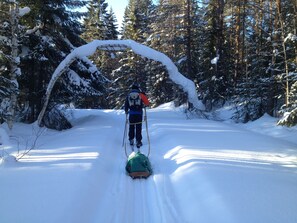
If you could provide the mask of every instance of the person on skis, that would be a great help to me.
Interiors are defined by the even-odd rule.
[[[143,109],[144,107],[149,105],[149,101],[145,94],[144,93],[140,91],[140,89],[137,84],[133,84],[131,88],[131,90],[128,94],[125,101],[125,105],[124,107],[126,115],[130,114],[129,115],[129,134],[128,132],[130,145],[133,146],[134,144],[134,138],[136,138],[136,145],[139,149],[142,145],[142,125]]]

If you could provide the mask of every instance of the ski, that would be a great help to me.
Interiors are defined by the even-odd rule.
[[[130,149],[131,147],[132,152],[140,152],[140,148],[144,145],[142,143],[138,144],[137,142],[135,146],[135,143],[132,144],[130,144]],[[137,150],[135,148],[136,146]]]

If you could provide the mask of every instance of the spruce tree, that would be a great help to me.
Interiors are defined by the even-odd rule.
[[[125,99],[125,97],[130,88],[133,83],[138,83],[145,91],[147,77],[149,74],[145,68],[147,63],[148,63],[148,59],[142,58],[141,56],[137,55],[130,50],[129,50],[120,55],[119,65],[120,64],[119,68],[113,71],[111,79],[114,80],[111,84],[112,93],[110,93],[109,100],[113,107],[121,107],[121,106]],[[145,44],[146,38],[149,34],[150,31],[148,27],[149,21],[150,23],[151,10],[153,6],[151,0],[130,0],[125,10],[124,18],[122,28],[122,39],[131,39],[135,41],[140,43]],[[114,95],[118,95],[118,98],[115,98]]]
[[[23,104],[28,106],[24,120],[30,122],[35,121],[41,109],[43,101],[42,100],[49,81],[54,71],[60,62],[71,52],[73,48],[80,46],[85,43],[80,37],[81,31],[81,26],[77,19],[83,14],[73,10],[77,7],[87,3],[84,1],[63,1],[59,0],[55,1],[43,1],[27,1],[27,5],[33,10],[24,18],[23,22],[30,25],[32,29],[28,32],[28,36],[23,43],[23,47],[28,49],[22,56],[21,61],[23,74],[20,84],[22,90]],[[87,59],[75,62],[72,66],[67,69],[61,79],[54,88],[54,93],[51,100],[52,104],[63,103],[72,103],[78,106],[88,107],[93,106],[98,106],[98,98],[105,90],[104,85],[104,79],[99,72],[95,69],[90,61]],[[97,101],[96,105],[93,100]]]
[[[19,83],[19,79],[22,74],[20,66],[20,45],[24,39],[25,27],[20,24],[20,18],[26,14],[29,10],[21,8],[20,1],[3,1],[0,5],[0,10],[3,15],[0,19],[0,60],[1,64],[0,69],[0,85],[1,83],[0,92],[0,121],[6,121],[8,125],[9,129],[12,129],[16,116],[18,108],[18,96],[20,92]]]
[[[156,7],[152,22],[150,25],[152,31],[147,41],[149,46],[164,53],[172,59],[182,74],[189,78],[198,82],[197,74],[198,70],[197,63],[199,57],[198,50],[198,38],[197,33],[198,23],[198,19],[197,15],[198,11],[197,2],[194,0],[185,0],[181,1],[171,0],[162,0]],[[166,93],[172,95],[172,92],[178,92],[177,96],[180,103],[184,102],[184,96],[180,89],[174,85],[173,85],[170,93],[168,87]],[[168,75],[161,70],[160,73],[164,75],[163,79],[170,83],[172,82],[168,79]]]
[[[108,14],[107,15],[106,19],[107,23],[106,26],[107,24],[107,39],[110,40],[114,40],[118,39],[118,36],[119,34],[117,20],[112,8],[111,8]]]
[[[151,0],[130,0],[127,7],[126,6],[124,17],[124,21],[122,27],[122,38],[125,39],[131,39],[137,42],[141,43],[145,43],[145,39],[149,34],[150,32],[149,25],[151,21],[151,17],[154,6]]]
[[[108,4],[103,0],[95,0],[90,3],[88,9],[87,16],[84,21],[84,31],[82,37],[88,42],[95,40],[114,40],[118,39],[119,31],[118,33],[117,21],[114,13],[111,7],[108,13],[107,10]],[[112,78],[112,71],[118,68],[119,58],[117,52],[107,49],[95,52],[95,53],[91,58],[94,62],[102,74],[108,78],[108,79]],[[102,106],[108,108],[113,106],[110,103],[110,99],[105,101],[109,103],[103,103]],[[110,93],[110,86],[108,86],[109,91],[105,92],[106,96]]]
[[[88,6],[88,10],[87,15],[83,22],[84,26],[84,31],[81,36],[85,41],[89,42],[93,40],[104,40],[108,39],[108,29],[107,25],[108,21],[107,9],[108,5],[105,1],[106,0],[91,0]]]
[[[10,28],[10,17],[9,10],[10,6],[7,1],[0,1],[0,11],[2,16],[0,18],[0,37],[1,35],[0,42],[0,124],[7,120],[8,116],[9,100],[10,96],[13,92],[17,92],[17,89],[10,80],[10,68],[9,64],[10,58],[9,56],[11,51],[10,48],[10,39],[11,35]]]

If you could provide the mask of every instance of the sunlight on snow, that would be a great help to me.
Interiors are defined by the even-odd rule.
[[[56,151],[51,150],[41,151],[37,154],[30,154],[30,156],[26,156],[22,158],[22,162],[27,163],[47,163],[51,166],[64,167],[69,168],[78,167],[84,169],[90,169],[92,165],[92,164],[91,160],[95,160],[99,157],[99,153],[97,152],[80,152],[76,153],[66,152],[70,148],[66,149],[61,148],[62,153],[56,153]]]
[[[191,148],[186,148],[183,146],[178,146],[173,149],[167,152],[164,157],[165,159],[169,159],[174,161],[178,164],[184,164],[190,162],[198,161],[203,162],[218,162],[218,161],[222,162],[226,165],[233,163],[249,165],[279,165],[279,166],[295,168],[297,167],[297,156],[287,155],[288,154],[275,153],[261,152],[233,150],[203,150]]]
[[[23,162],[50,162],[68,160],[84,160],[88,159],[88,160],[92,159],[96,159],[99,155],[99,153],[95,152],[83,152],[85,153],[81,153],[63,154],[45,155],[31,155],[22,159]]]

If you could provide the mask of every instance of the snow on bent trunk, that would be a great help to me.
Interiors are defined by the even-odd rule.
[[[204,106],[198,99],[197,93],[196,91],[194,82],[188,79],[182,75],[174,64],[169,57],[164,54],[149,47],[138,43],[132,40],[95,40],[87,44],[79,47],[73,50],[59,65],[56,69],[48,85],[46,92],[45,102],[43,107],[38,117],[38,125],[40,125],[49,101],[50,95],[54,85],[57,80],[63,73],[76,59],[85,57],[93,55],[97,49],[106,50],[121,50],[129,48],[135,53],[144,57],[161,62],[165,66],[168,71],[170,79],[177,84],[180,85],[187,94],[189,102],[191,102],[196,109],[204,110]]]

